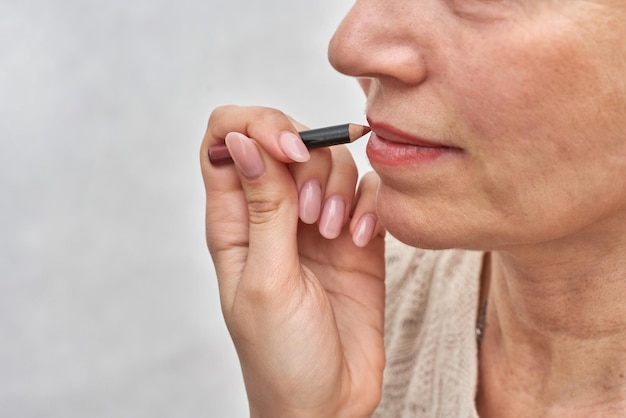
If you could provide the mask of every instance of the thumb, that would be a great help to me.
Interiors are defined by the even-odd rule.
[[[248,206],[249,231],[248,256],[242,280],[252,276],[256,286],[281,286],[276,281],[285,280],[300,274],[300,270],[297,245],[298,209],[298,197],[295,183],[286,165],[273,159],[266,153],[251,139],[240,133],[232,132],[225,136],[225,142],[237,169]]]

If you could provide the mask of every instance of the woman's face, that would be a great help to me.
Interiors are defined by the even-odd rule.
[[[623,0],[358,0],[333,37],[329,51],[330,61],[339,71],[357,77],[367,97],[367,115],[375,133],[368,144],[368,157],[382,180],[378,198],[379,216],[389,231],[404,241],[417,246],[433,248],[456,247],[490,249],[555,240],[606,227],[610,219],[626,220],[626,5]]]

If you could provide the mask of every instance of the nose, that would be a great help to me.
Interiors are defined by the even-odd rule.
[[[358,78],[393,78],[405,84],[419,84],[427,77],[427,68],[422,47],[423,41],[418,34],[425,28],[415,29],[425,19],[414,19],[417,14],[405,10],[409,8],[415,9],[420,2],[401,0],[357,0],[336,31],[329,44],[328,57],[332,66],[341,73]]]

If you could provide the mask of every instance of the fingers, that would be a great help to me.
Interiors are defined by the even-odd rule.
[[[297,196],[292,178],[284,164],[276,161],[289,162],[308,159],[308,152],[298,137],[298,141],[304,149],[298,156],[298,150],[290,148],[288,134],[294,134],[303,127],[275,109],[228,106],[217,109],[211,114],[200,152],[201,168],[206,191],[206,239],[218,275],[223,306],[230,306],[246,266],[255,266],[249,262],[249,247],[264,247],[267,239],[257,240],[259,228],[266,227],[273,223],[280,226],[269,235],[281,234],[280,243],[285,243],[284,247],[294,249],[295,230],[289,230],[289,226],[297,225]],[[229,151],[238,164],[211,165],[208,156],[209,147],[226,144],[226,137],[232,132],[241,132],[229,136]],[[285,208],[296,203],[295,222],[280,224],[275,218],[289,219],[290,213]],[[279,254],[283,249],[279,248],[273,254]],[[266,248],[276,248],[276,244]],[[255,265],[268,265],[261,262]],[[256,140],[250,141],[252,135]]]
[[[333,239],[338,237],[348,217],[354,196],[358,173],[352,157],[345,147],[332,147],[311,151],[311,159],[308,163],[291,165],[291,170],[299,192],[299,216],[301,221],[307,224],[318,224],[320,234],[325,238]]]
[[[210,116],[204,150],[207,155],[209,147],[223,144],[226,136],[229,132],[239,132],[250,138],[254,138],[262,147],[265,151],[275,159],[282,162],[303,162],[309,160],[309,153],[298,134],[298,129],[304,129],[303,125],[296,124],[294,120],[283,113],[275,109],[260,107],[223,106],[214,110]]]
[[[296,164],[291,166],[291,170],[299,190],[299,216],[301,221],[307,224],[313,224],[317,222],[320,234],[328,239],[333,239],[339,236],[346,223],[350,220],[350,229],[355,245],[362,247],[366,246],[374,237],[382,233],[382,228],[376,216],[376,195],[378,187],[378,176],[372,172],[365,175],[362,180],[356,195],[355,190],[358,178],[358,174],[354,161],[346,147],[332,147],[327,149],[312,150],[311,159],[307,164]]]
[[[253,217],[267,214],[268,210],[259,207],[259,195],[269,205],[280,201],[279,197],[288,197],[281,201],[293,203],[287,189],[295,182],[296,192],[296,215],[306,224],[318,224],[320,234],[327,239],[337,238],[349,220],[351,234],[356,245],[363,246],[382,230],[376,218],[375,203],[376,178],[367,176],[355,199],[355,194],[358,172],[350,154],[344,146],[308,151],[296,133],[305,128],[278,110],[256,107],[225,106],[217,109],[212,113],[201,149],[202,168],[208,200],[221,203],[207,206],[207,237],[212,253],[248,241],[248,230],[235,226],[246,222],[258,226]],[[235,163],[215,167],[208,162],[208,147],[223,144],[227,147]],[[285,178],[284,165],[274,163],[306,162],[302,164],[290,164],[292,179]],[[269,184],[279,178],[280,187],[255,187]],[[229,224],[236,233],[223,234]],[[271,177],[267,182],[263,179],[271,166]],[[219,240],[210,238],[219,235]]]
[[[376,212],[376,196],[380,181],[378,176],[373,172],[369,172],[364,175],[360,183],[356,198],[350,225],[350,229],[354,244],[361,248],[367,246],[372,239],[379,235],[384,235],[384,230],[378,219]]]
[[[248,215],[248,250],[245,268],[242,275],[241,284],[250,288],[261,286],[277,287],[286,284],[282,281],[300,276],[297,248],[297,234],[298,212],[297,193],[291,174],[286,165],[275,160],[252,139],[241,133],[231,132],[226,135],[225,142],[232,156],[245,197]],[[271,279],[267,281],[253,280],[259,277],[265,277]]]
[[[322,207],[319,222],[319,230],[321,235],[328,239],[333,239],[339,236],[350,214],[355,192],[356,184],[358,177],[358,172],[355,164],[347,148],[343,147],[333,147],[331,151],[333,163],[328,178],[325,192],[326,198]]]
[[[245,244],[248,240],[248,223],[247,202],[234,164],[212,165],[209,160],[209,148],[217,145],[224,146],[227,134],[231,132],[239,132],[248,137],[254,137],[258,144],[277,161],[288,162],[308,159],[308,152],[298,137],[296,141],[289,137],[303,127],[278,110],[258,107],[225,106],[215,109],[211,114],[200,152],[201,168],[206,191],[207,201],[206,226],[207,242],[212,255],[219,254],[226,250]],[[254,167],[250,165],[253,160],[243,159],[241,169],[244,175],[253,176]],[[219,266],[220,257],[214,257],[215,265]],[[232,269],[231,276],[236,276],[236,269]],[[224,266],[234,266],[230,260]],[[236,147],[238,141],[234,141]]]

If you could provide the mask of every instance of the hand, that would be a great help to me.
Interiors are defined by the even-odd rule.
[[[206,236],[218,277],[222,310],[240,359],[252,417],[365,417],[372,413],[380,399],[384,361],[383,333],[384,293],[384,233],[375,216],[375,194],[379,179],[372,173],[366,174],[356,190],[358,175],[353,161],[345,146],[308,151],[294,134],[304,128],[279,111],[263,108],[222,107],[212,113],[201,150],[201,165],[207,195]],[[212,166],[208,160],[208,147],[225,141],[234,161],[233,165]]]

